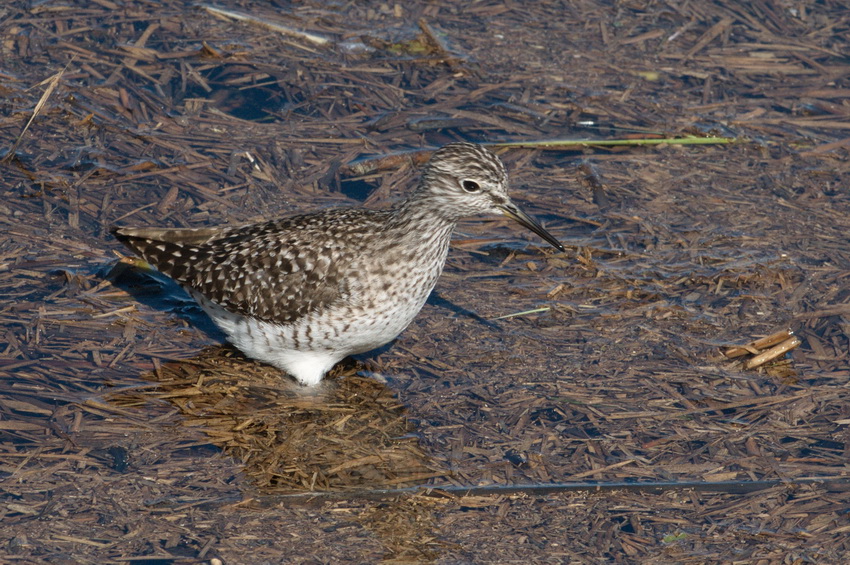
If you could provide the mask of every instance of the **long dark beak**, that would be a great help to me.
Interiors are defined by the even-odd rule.
[[[499,204],[498,207],[504,214],[535,233],[555,248],[561,251],[565,251],[564,246],[552,235],[547,231],[535,220],[517,207],[517,206],[510,202],[506,204]]]

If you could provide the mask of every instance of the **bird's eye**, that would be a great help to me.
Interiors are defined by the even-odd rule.
[[[478,183],[472,180],[465,180],[461,181],[462,188],[467,192],[472,193],[480,191],[481,187]]]

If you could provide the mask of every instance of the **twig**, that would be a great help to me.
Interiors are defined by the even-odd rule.
[[[36,105],[30,118],[23,129],[6,154],[0,159],[0,163],[4,163],[13,158],[25,134],[35,119],[41,112],[45,106],[49,98],[58,85],[62,76],[74,59],[73,57],[64,68],[54,75],[32,87],[35,88],[47,84],[47,87]]]
[[[801,344],[801,340],[795,336],[786,340],[772,348],[758,355],[747,361],[746,366],[745,364],[746,369],[754,369],[776,358],[797,347]]]
[[[332,41],[319,35],[298,30],[275,23],[260,19],[251,15],[224,9],[204,4],[200,4],[204,9],[212,14],[235,20],[249,23],[264,27],[282,34],[302,39],[319,46],[328,46]]]
[[[726,144],[741,141],[737,138],[715,137],[700,137],[689,136],[680,138],[646,138],[599,140],[559,140],[506,142],[485,144],[494,147],[518,147],[548,149],[562,149],[570,147],[609,146],[628,146],[661,145],[665,144],[676,145]]]
[[[546,312],[551,309],[548,307],[543,307],[520,312],[499,316],[493,319],[503,319],[516,317],[536,313]]]
[[[803,477],[794,479],[781,479],[746,481],[680,481],[626,482],[622,481],[602,482],[579,482],[503,485],[468,486],[454,485],[389,489],[373,489],[353,491],[338,491],[304,492],[256,497],[256,501],[268,504],[274,504],[293,500],[375,498],[389,498],[407,495],[449,496],[453,497],[474,496],[498,496],[514,494],[524,494],[535,496],[575,492],[601,492],[620,491],[639,492],[657,494],[677,490],[692,489],[698,492],[715,492],[727,494],[745,494],[782,486],[791,487],[814,485],[823,485],[826,489],[839,490],[850,490],[850,477]]]
[[[792,329],[786,329],[753,341],[744,345],[732,347],[723,352],[727,358],[733,358],[749,354],[757,355],[765,348],[773,346],[789,339],[795,335]]]

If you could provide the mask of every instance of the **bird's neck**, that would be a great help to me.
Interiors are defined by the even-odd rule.
[[[451,235],[457,223],[458,219],[443,209],[431,198],[425,193],[416,190],[405,200],[392,209],[390,217],[387,223],[387,230],[393,233],[399,243],[403,241],[417,247],[421,247],[425,240],[447,249]]]
[[[407,198],[396,206],[393,211],[393,219],[403,223],[422,223],[434,226],[449,226],[453,228],[460,218],[456,213],[455,207],[444,198],[420,186],[407,196]]]

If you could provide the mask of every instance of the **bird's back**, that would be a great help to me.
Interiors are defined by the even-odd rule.
[[[242,227],[225,228],[171,229],[115,227],[112,231],[116,238],[158,269],[182,285],[231,312],[277,324],[290,324],[310,312],[347,300],[349,292],[349,269],[363,251],[366,234],[383,221],[386,212],[361,209],[342,209],[290,217]]]

